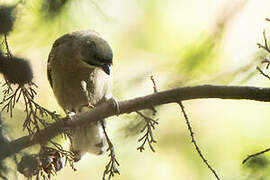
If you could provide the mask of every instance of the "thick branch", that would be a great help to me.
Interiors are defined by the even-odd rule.
[[[266,88],[243,86],[226,86],[204,85],[199,86],[189,87],[184,87],[165,91],[159,92],[145,96],[119,102],[119,106],[120,112],[116,112],[113,103],[109,102],[95,108],[91,111],[79,114],[75,117],[71,121],[66,118],[62,118],[59,122],[53,123],[47,128],[34,135],[30,135],[19,138],[12,141],[5,146],[0,147],[0,160],[1,160],[28,147],[48,140],[63,132],[63,127],[72,127],[86,123],[90,121],[95,121],[109,117],[114,115],[128,113],[139,110],[151,108],[155,106],[170,103],[178,103],[179,101],[203,98],[210,98],[233,99],[244,99],[267,102],[270,102],[270,88]]]

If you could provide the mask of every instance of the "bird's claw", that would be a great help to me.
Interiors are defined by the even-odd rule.
[[[118,101],[115,97],[112,97],[110,100],[114,106],[116,111],[116,114],[117,116],[120,115],[120,109]]]

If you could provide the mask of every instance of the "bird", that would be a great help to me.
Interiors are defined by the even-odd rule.
[[[101,37],[100,34],[92,30],[82,30],[65,34],[56,40],[55,41],[49,54],[47,65],[47,73],[48,79],[58,103],[68,115],[74,113],[78,113],[88,111],[92,108],[97,106],[107,101],[112,98],[112,73],[111,69],[113,62],[113,54],[112,49],[108,42]],[[89,153],[100,155],[106,151],[107,141],[102,127],[105,122],[105,119],[102,120],[73,128],[71,136],[71,145],[70,149],[76,156],[75,161],[79,161],[84,154]]]

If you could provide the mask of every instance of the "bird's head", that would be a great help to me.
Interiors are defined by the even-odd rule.
[[[74,65],[74,62],[67,63],[70,61],[82,61],[86,64],[91,66],[98,67],[102,68],[106,74],[111,75],[111,70],[113,55],[112,49],[111,48],[107,41],[106,41],[97,33],[93,31],[89,30],[84,30],[82,31],[77,31],[65,35],[56,40],[53,46],[54,55],[64,57],[62,58],[57,58],[62,60],[62,64],[68,65],[70,66]],[[81,62],[76,62],[79,63]]]
[[[81,42],[78,45],[78,46],[81,58],[84,62],[92,66],[100,67],[109,75],[110,75],[113,56],[113,53],[111,48],[107,41],[106,41],[100,37],[97,33],[90,31],[86,31],[86,34],[82,33],[82,37],[80,39]]]

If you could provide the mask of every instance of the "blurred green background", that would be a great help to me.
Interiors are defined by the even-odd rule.
[[[263,51],[257,48],[256,42],[263,42],[262,30],[270,31],[270,27],[265,18],[270,17],[270,1],[266,0],[218,0],[98,0],[24,0],[17,7],[17,18],[14,29],[8,37],[11,51],[16,55],[30,60],[34,71],[34,82],[39,85],[37,101],[42,105],[63,114],[54,97],[46,77],[46,65],[49,52],[55,39],[68,32],[85,29],[92,29],[98,32],[111,44],[114,54],[114,94],[120,100],[128,99],[153,93],[152,83],[149,76],[153,75],[159,91],[183,86],[205,84],[244,85],[268,87],[270,82],[256,71],[256,67],[266,55]],[[196,139],[203,153],[223,180],[245,180],[270,179],[269,154],[265,154],[245,165],[241,164],[242,160],[248,155],[269,147],[269,136],[270,116],[268,103],[240,100],[201,99],[183,102],[192,124]],[[137,180],[141,179],[170,180],[208,180],[215,179],[199,157],[193,146],[184,120],[178,105],[168,104],[157,108],[159,124],[154,133],[157,141],[155,145],[156,152],[152,153],[149,148],[142,154],[135,149],[140,145],[137,140],[140,136],[136,131],[136,123],[139,119],[136,114],[130,114],[109,118],[107,125],[109,133],[115,146],[121,175],[114,178],[116,180]],[[107,154],[100,156],[88,154],[74,166],[79,170],[75,172],[68,167],[60,171],[54,179],[58,180],[65,179],[95,180],[102,179],[103,170],[108,161]],[[22,133],[22,122],[15,120],[22,119],[18,112],[13,119],[5,118],[9,135],[13,138],[20,137]],[[15,1],[0,1],[6,5]],[[23,105],[17,106],[18,111],[23,110]],[[19,179],[23,179],[23,175],[19,175]]]

